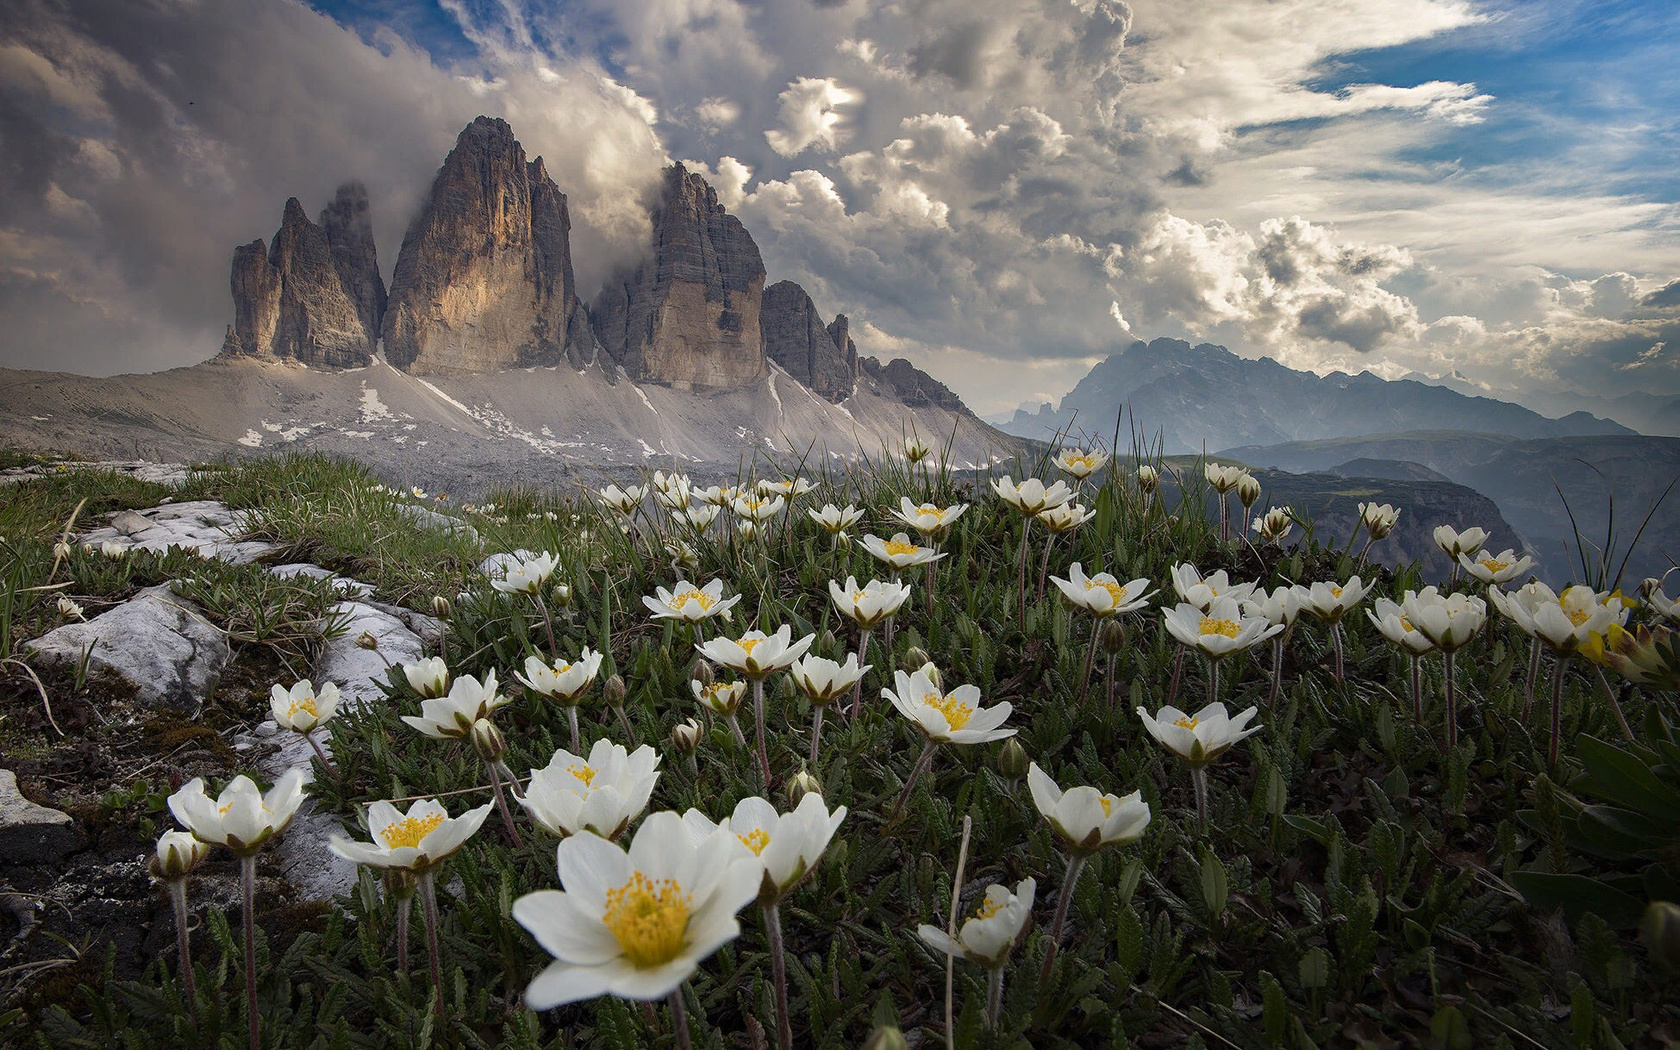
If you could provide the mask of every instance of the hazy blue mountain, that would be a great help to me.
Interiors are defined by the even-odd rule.
[[[1356,375],[1337,372],[1324,376],[1288,368],[1269,358],[1246,360],[1219,346],[1162,338],[1146,343],[1140,340],[1095,366],[1054,409],[1044,406],[1036,414],[1020,411],[1000,429],[1025,437],[1044,439],[1065,427],[1078,437],[1111,438],[1120,419],[1124,449],[1132,426],[1151,443],[1159,436],[1166,453],[1414,430],[1466,430],[1528,438],[1541,438],[1634,433],[1627,427],[1580,412],[1553,420],[1521,406],[1412,380],[1386,381],[1366,371]]]

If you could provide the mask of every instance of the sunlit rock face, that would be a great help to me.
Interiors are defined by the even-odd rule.
[[[766,374],[760,318],[766,271],[756,244],[737,218],[728,214],[704,179],[677,163],[666,170],[662,195],[654,210],[651,254],[639,265],[610,279],[590,310],[599,342],[632,378],[686,386],[734,388],[756,382]]]
[[[396,264],[383,325],[384,351],[391,364],[415,374],[446,374],[558,363],[564,357],[577,367],[589,358],[592,344],[575,288],[569,244],[570,220],[565,196],[548,175],[540,157],[529,162],[506,121],[481,116],[466,127],[440,169],[422,210],[405,235]]]

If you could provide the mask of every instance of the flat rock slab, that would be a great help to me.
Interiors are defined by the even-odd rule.
[[[185,464],[112,460],[93,462],[65,461],[44,463],[26,467],[9,468],[0,472],[0,484],[25,482],[39,478],[81,470],[102,470],[126,475],[142,481],[172,486],[184,484],[192,470]]]
[[[348,600],[333,607],[330,615],[344,618],[348,629],[326,646],[314,670],[314,683],[334,682],[340,689],[340,713],[353,710],[364,704],[387,702],[377,683],[388,676],[386,658],[395,663],[418,660],[426,654],[422,640],[399,613],[407,613],[421,629],[438,622],[422,614]],[[356,865],[333,854],[327,846],[334,834],[346,834],[339,814],[319,811],[311,799],[294,818],[277,848],[277,856],[286,878],[307,898],[325,900],[350,893],[357,882]],[[308,766],[314,755],[313,747],[299,735],[268,720],[235,741],[236,750],[274,744],[277,748],[259,763],[264,775],[274,780],[294,766]],[[355,641],[365,631],[378,641],[378,650],[362,649]],[[328,733],[318,729],[315,736],[330,755]]]
[[[76,667],[85,655],[90,673],[114,676],[134,686],[142,706],[196,712],[214,689],[230,659],[230,647],[222,631],[207,620],[197,605],[174,594],[167,584],[144,589],[132,599],[88,621],[63,625],[26,645],[40,662],[48,665]]]
[[[317,565],[306,563],[291,563],[283,565],[269,567],[267,571],[273,575],[283,578],[304,577],[330,580],[341,597],[356,599],[370,598],[375,588],[369,584],[336,574],[329,570]]]
[[[0,863],[37,865],[54,863],[83,844],[83,835],[71,817],[63,812],[36,804],[24,798],[19,791],[15,774],[9,770],[0,769]]]
[[[173,546],[236,564],[246,564],[276,551],[276,545],[262,541],[240,539],[246,529],[246,515],[231,510],[218,501],[197,500],[163,505],[145,510],[117,512],[109,525],[81,534],[80,542],[98,549],[108,542],[124,550],[137,549],[162,552]]]

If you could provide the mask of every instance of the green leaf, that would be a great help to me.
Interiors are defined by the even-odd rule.
[[[1571,925],[1587,912],[1593,912],[1614,928],[1627,929],[1636,925],[1643,911],[1644,903],[1632,895],[1613,888],[1594,878],[1572,874],[1558,874],[1527,871],[1512,873],[1509,881],[1535,907],[1548,913],[1561,907]]]
[[[1470,1050],[1473,1044],[1468,1022],[1456,1006],[1448,1005],[1437,1011],[1430,1023],[1431,1034],[1448,1050]]]
[[[1584,736],[1578,742],[1578,755],[1587,771],[1573,786],[1578,790],[1618,803],[1653,818],[1673,821],[1675,814],[1680,813],[1680,791],[1660,780],[1650,769],[1631,754],[1591,736]]]

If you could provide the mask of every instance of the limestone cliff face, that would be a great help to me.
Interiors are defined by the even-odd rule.
[[[843,315],[834,322],[842,339],[850,348],[850,356],[838,345],[830,326],[824,325],[810,297],[800,285],[791,281],[782,281],[764,290],[761,317],[765,356],[825,399],[838,404],[854,393],[856,377],[856,352],[846,334],[846,323]]]
[[[598,339],[632,378],[689,386],[736,388],[756,381],[767,374],[760,321],[766,271],[755,243],[737,218],[728,214],[704,179],[678,164],[666,169],[663,194],[654,211],[652,257],[632,271],[614,276],[596,299],[591,314]]]
[[[894,359],[884,366],[874,357],[864,357],[860,361],[861,370],[884,385],[902,402],[910,407],[933,406],[965,414],[971,414],[958,396],[946,386],[914,366],[906,359]]]
[[[480,116],[464,129],[436,177],[423,210],[407,231],[396,263],[383,328],[385,354],[390,363],[414,373],[455,373],[557,363],[565,355],[575,367],[588,360],[592,346],[576,294],[569,247],[570,220],[565,198],[538,159],[529,162],[506,121]]]
[[[366,187],[358,181],[339,186],[335,199],[323,209],[318,220],[329,244],[334,265],[345,293],[354,305],[365,330],[374,339],[379,333],[387,301],[387,292],[379,269]]]
[[[236,249],[230,282],[235,301],[235,319],[224,342],[223,353],[290,359],[318,367],[357,367],[371,361],[375,338],[344,286],[325,230],[309,220],[297,198],[287,200],[282,221],[265,258],[261,239]]]

